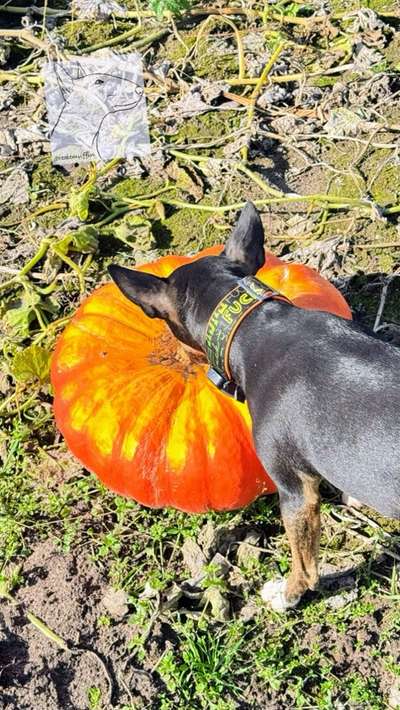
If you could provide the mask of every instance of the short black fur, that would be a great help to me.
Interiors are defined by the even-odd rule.
[[[245,393],[253,422],[253,434],[257,452],[265,468],[278,487],[283,517],[292,549],[293,569],[286,591],[287,605],[294,605],[305,589],[315,586],[317,576],[315,559],[319,526],[318,480],[322,478],[388,517],[400,518],[400,350],[373,337],[351,322],[324,312],[307,311],[276,301],[262,304],[244,320],[233,339],[230,361],[233,376]],[[207,323],[216,304],[232,287],[239,278],[257,271],[264,258],[263,244],[260,238],[260,220],[255,207],[248,202],[222,256],[199,259],[178,269],[166,281],[176,318],[170,326],[176,336],[189,345],[203,350]]]

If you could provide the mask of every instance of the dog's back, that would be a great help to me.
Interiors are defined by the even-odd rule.
[[[291,466],[294,460],[299,469],[314,471],[338,487],[389,517],[400,518],[400,350],[369,335],[352,323],[328,314],[311,312],[280,305],[258,310],[244,325],[239,337],[251,344],[251,365],[246,374],[246,392],[254,423],[254,434],[259,452],[265,458],[268,471],[277,465],[276,456],[281,459],[279,466]]]

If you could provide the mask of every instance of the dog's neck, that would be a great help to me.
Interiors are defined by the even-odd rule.
[[[246,393],[246,374],[251,358],[251,354],[257,346],[260,338],[260,331],[265,332],[265,323],[272,324],[281,316],[282,308],[287,307],[278,301],[270,301],[262,304],[245,317],[235,333],[230,351],[229,362],[232,375],[235,382]],[[219,302],[236,286],[242,277],[238,276],[227,275],[224,279],[219,279],[215,282],[197,287],[194,296],[190,301],[190,307],[187,319],[186,319],[190,334],[194,341],[200,344],[202,351],[206,351],[206,338],[208,324],[211,316]]]
[[[205,353],[206,349],[206,342],[207,328],[211,315],[218,304],[237,284],[241,277],[228,274],[221,277],[212,282],[197,284],[192,285],[191,292],[185,300],[187,304],[187,308],[185,320],[185,324],[194,342],[198,344]]]

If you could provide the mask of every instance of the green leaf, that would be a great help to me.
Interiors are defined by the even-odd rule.
[[[155,214],[162,222],[165,220],[166,216],[165,208],[164,204],[160,201],[159,200],[155,200],[154,205],[154,210]]]
[[[84,254],[95,253],[98,249],[98,231],[95,227],[88,225],[74,232],[69,233],[57,242],[57,250],[67,255],[69,251],[79,252]]]
[[[10,328],[14,335],[22,337],[28,336],[31,323],[35,320],[36,316],[35,308],[37,308],[41,300],[40,296],[34,290],[24,291],[23,296],[12,300],[7,303],[4,311],[3,320],[4,324]]]
[[[47,314],[56,315],[60,309],[60,304],[55,300],[51,298],[44,298],[32,287],[27,285],[21,296],[10,300],[0,308],[0,316],[7,332],[8,329],[10,337],[24,338],[30,335],[30,327],[33,322],[38,320],[39,314],[46,323]]]
[[[56,245],[58,252],[60,252],[63,254],[67,255],[69,250],[71,246],[72,236],[68,234],[58,241]]]
[[[150,0],[150,8],[156,13],[159,18],[163,16],[164,13],[169,12],[173,14],[178,16],[182,14],[185,10],[189,10],[191,6],[191,0]]]
[[[87,226],[83,228],[72,234],[72,242],[74,250],[85,254],[94,253],[98,250],[99,243],[98,240],[98,231],[95,227],[91,226]]]
[[[72,217],[77,216],[81,221],[85,221],[87,219],[89,212],[89,198],[93,190],[93,186],[91,184],[77,190],[73,188],[70,195],[69,202],[70,216]]]
[[[11,366],[11,373],[16,381],[23,382],[38,380],[41,382],[48,380],[50,368],[50,353],[44,347],[36,345],[31,345],[15,354]]]
[[[68,234],[57,242],[57,250],[64,254],[68,254],[69,251],[76,251],[82,254],[94,254],[99,247],[98,232],[96,228],[89,225],[87,227],[83,227],[75,232]]]
[[[114,236],[124,243],[130,246],[134,245],[137,249],[147,250],[153,248],[155,243],[151,230],[151,222],[139,215],[135,214],[126,216],[114,230]]]
[[[16,306],[14,305],[8,309],[4,316],[4,323],[9,326],[14,335],[25,337],[29,335],[29,329],[31,324],[35,317],[35,313],[32,309],[21,306]]]

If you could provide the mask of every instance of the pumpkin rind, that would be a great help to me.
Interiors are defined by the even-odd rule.
[[[82,304],[58,340],[52,360],[51,379],[55,394],[54,409],[56,421],[69,447],[86,468],[92,471],[112,490],[151,507],[173,507],[190,512],[239,508],[248,504],[258,496],[276,490],[257,457],[252,443],[250,417],[247,407],[221,394],[206,378],[206,366],[189,358],[161,320],[147,318],[140,309],[125,298],[113,283],[98,288]],[[260,279],[282,292],[300,306],[329,311],[350,318],[350,310],[340,293],[313,270],[299,264],[287,264],[267,253],[266,265],[256,274]],[[139,268],[160,276],[167,276],[176,268],[194,258],[170,256]],[[199,253],[195,258],[220,252],[221,246]]]

